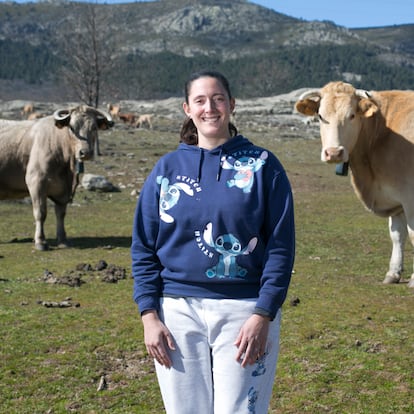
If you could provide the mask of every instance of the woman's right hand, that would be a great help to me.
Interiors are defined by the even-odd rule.
[[[169,368],[172,366],[172,362],[169,356],[169,350],[175,350],[173,338],[169,330],[159,318],[156,310],[149,310],[144,312],[141,316],[144,328],[144,340],[148,354],[156,360],[159,364]]]

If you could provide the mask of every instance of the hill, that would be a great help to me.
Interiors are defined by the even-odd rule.
[[[78,3],[59,0],[20,4],[10,2],[0,3],[0,98],[64,101],[74,99],[73,82],[64,81],[70,74],[61,69],[67,68],[83,51],[93,65],[100,58],[101,100],[140,99],[158,99],[181,95],[183,83],[189,73],[200,68],[213,67],[225,72],[234,86],[236,95],[245,98],[276,95],[307,86],[319,86],[331,80],[344,79],[366,89],[412,88],[414,84],[414,25],[350,30],[328,21],[307,21],[293,18],[243,0],[172,0],[119,4]],[[95,50],[84,38],[90,30],[94,31]]]

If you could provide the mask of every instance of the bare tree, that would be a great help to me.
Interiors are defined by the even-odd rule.
[[[108,26],[106,23],[107,18],[104,13],[99,13],[99,9],[96,4],[91,3],[83,4],[78,3],[73,5],[73,25],[71,37],[66,38],[62,50],[62,59],[64,63],[62,67],[62,73],[63,80],[73,91],[81,102],[94,107],[98,107],[100,99],[103,76],[108,72],[111,67],[111,51],[113,50],[106,35],[106,29]]]

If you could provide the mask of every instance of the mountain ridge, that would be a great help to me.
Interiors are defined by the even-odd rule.
[[[48,99],[71,99],[71,92],[62,82],[60,70],[66,57],[62,47],[78,32],[84,30],[80,22],[91,14],[99,26],[99,38],[109,55],[111,69],[103,76],[104,86],[102,99],[159,98],[180,95],[183,82],[190,72],[205,67],[214,67],[226,73],[242,97],[265,96],[282,93],[308,85],[321,86],[325,81],[343,79],[353,81],[359,86],[371,89],[412,88],[414,83],[414,25],[350,29],[337,25],[329,21],[307,21],[288,16],[244,0],[188,0],[106,4],[80,3],[54,0],[45,2],[19,4],[10,2],[0,4],[0,52],[4,60],[0,67],[0,99],[10,98],[12,93],[17,98],[33,96]]]

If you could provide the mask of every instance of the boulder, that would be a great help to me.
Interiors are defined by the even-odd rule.
[[[103,176],[92,174],[84,174],[81,183],[83,188],[90,191],[115,192],[119,190]]]

